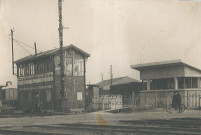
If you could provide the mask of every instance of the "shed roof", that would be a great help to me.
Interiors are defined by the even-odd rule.
[[[157,62],[147,63],[141,64],[131,65],[130,67],[139,71],[144,69],[157,68],[167,67],[174,66],[185,66],[193,69],[197,71],[201,72],[201,70],[190,65],[183,62],[179,59],[175,60],[165,61]]]
[[[141,82],[137,80],[127,76],[119,80],[112,84],[115,85],[127,84],[134,83],[141,83]]]
[[[111,79],[107,79],[109,80],[103,80],[103,81],[96,84],[94,84],[100,87],[104,87],[111,84]],[[113,83],[125,77],[120,77],[118,78],[113,78],[112,81]]]
[[[112,83],[112,85],[127,84],[128,83],[135,82],[139,82],[139,81],[130,77],[126,76],[122,77],[116,78],[113,78]],[[111,84],[111,79],[107,79],[109,80],[105,80],[94,85],[101,87],[100,88],[106,87],[104,88],[109,89]]]
[[[30,55],[26,57],[16,60],[15,63],[26,62],[24,61],[32,60],[44,57],[53,55],[57,53],[60,49],[61,48],[57,48],[55,49],[50,50],[43,52],[39,53],[36,55]],[[71,48],[72,48],[83,54],[85,57],[90,57],[90,54],[89,54],[75,46],[71,44],[71,45],[63,47],[63,51],[64,50]]]

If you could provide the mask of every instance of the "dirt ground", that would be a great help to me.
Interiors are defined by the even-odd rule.
[[[125,120],[148,120],[161,119],[165,120],[173,118],[201,118],[201,111],[199,110],[186,110],[186,111],[182,113],[172,112],[174,113],[169,113],[164,111],[156,112],[142,112],[122,113],[118,113],[116,114],[104,112],[82,113],[78,114],[63,115],[43,116],[44,117],[36,116],[30,117],[30,116],[15,118],[11,117],[5,118],[0,118],[0,127],[6,127],[25,126],[38,125],[57,124],[73,124],[77,123],[84,124],[92,124],[96,125],[101,124],[100,120],[101,121],[108,125],[121,125],[122,123],[118,121]]]

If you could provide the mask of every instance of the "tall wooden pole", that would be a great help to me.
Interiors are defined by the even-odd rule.
[[[84,108],[86,110],[87,103],[86,96],[86,62],[87,58],[84,58],[84,99],[85,103]]]
[[[13,76],[14,74],[14,53],[13,40],[13,30],[11,28],[11,37],[12,49],[12,64]]]
[[[63,31],[62,16],[62,0],[58,0],[58,4],[59,16],[59,34],[60,50],[60,77],[61,89],[60,87],[61,98],[63,101],[64,97],[64,72],[63,57]],[[63,109],[63,106],[62,107]]]
[[[110,65],[110,69],[111,81],[111,86],[113,82],[113,78],[112,69],[112,65]]]

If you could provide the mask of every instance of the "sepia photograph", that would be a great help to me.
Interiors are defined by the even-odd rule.
[[[0,119],[0,135],[201,135],[201,0],[0,0]]]

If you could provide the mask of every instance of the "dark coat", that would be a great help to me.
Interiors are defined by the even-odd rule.
[[[178,94],[174,94],[172,101],[172,107],[176,108],[181,105],[182,98],[181,100],[181,96],[178,92]]]

